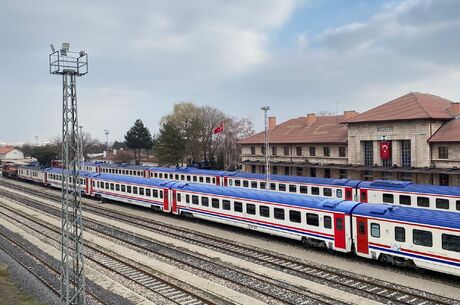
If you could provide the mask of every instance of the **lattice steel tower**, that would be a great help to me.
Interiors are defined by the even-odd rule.
[[[63,166],[62,177],[62,202],[61,245],[61,288],[60,301],[61,305],[86,305],[85,288],[82,216],[81,209],[81,181],[79,175],[82,157],[77,110],[76,78],[88,73],[88,57],[85,51],[71,52],[68,43],[63,43],[61,50],[55,50],[53,45],[51,45],[52,52],[49,56],[50,74],[62,75],[63,85],[62,138],[62,162]]]

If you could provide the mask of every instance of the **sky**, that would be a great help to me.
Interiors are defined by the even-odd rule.
[[[341,112],[348,110],[364,111],[410,92],[426,92],[460,102],[460,0],[446,0],[355,1],[349,0],[209,0],[68,1],[0,0],[0,142],[16,143],[46,141],[61,134],[62,82],[59,76],[49,74],[50,42],[59,48],[62,42],[69,42],[72,50],[85,50],[89,57],[89,73],[77,80],[79,124],[96,138],[105,139],[104,130],[110,129],[110,141],[121,140],[136,119],[140,118],[153,133],[157,133],[161,117],[171,112],[175,102],[187,101],[217,107],[229,115],[251,119],[257,131],[263,129],[263,113],[260,106],[270,105],[269,115],[276,116],[278,122],[320,111]]]

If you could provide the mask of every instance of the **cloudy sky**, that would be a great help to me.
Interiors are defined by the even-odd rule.
[[[71,1],[15,1],[0,0],[0,142],[33,142],[36,135],[41,142],[60,134],[61,114],[61,78],[49,74],[48,62],[49,44],[69,41],[73,50],[87,50],[90,62],[89,74],[78,80],[79,112],[81,126],[99,139],[104,139],[104,128],[111,131],[110,139],[121,139],[136,118],[141,118],[153,132],[158,130],[159,119],[171,110],[174,102],[187,101],[215,106],[231,115],[251,118],[257,130],[263,127],[261,106],[270,104],[271,112],[280,121],[318,111],[364,110],[412,91],[427,92],[460,101],[460,0],[365,1],[331,0],[220,0]]]

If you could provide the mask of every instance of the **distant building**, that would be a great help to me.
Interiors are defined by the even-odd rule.
[[[0,147],[0,159],[1,161],[12,160],[23,160],[24,158],[24,153],[19,150],[11,146],[3,146],[5,147]]]
[[[410,93],[360,114],[353,111],[347,111],[341,116],[318,116],[311,114],[276,125],[276,118],[270,118],[271,173],[332,178],[344,178],[364,180],[393,179],[440,185],[460,185],[460,104],[430,94]],[[242,145],[242,163],[244,171],[264,173],[264,131],[238,142]],[[388,154],[382,158],[382,144],[386,144],[389,148]]]

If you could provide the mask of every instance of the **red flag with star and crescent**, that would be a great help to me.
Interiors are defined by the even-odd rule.
[[[223,132],[224,128],[224,123],[222,122],[215,128],[214,128],[212,132],[214,133],[212,134],[217,134]]]
[[[388,141],[381,141],[380,144],[380,156],[382,160],[387,160],[390,158],[391,150],[391,143]]]

